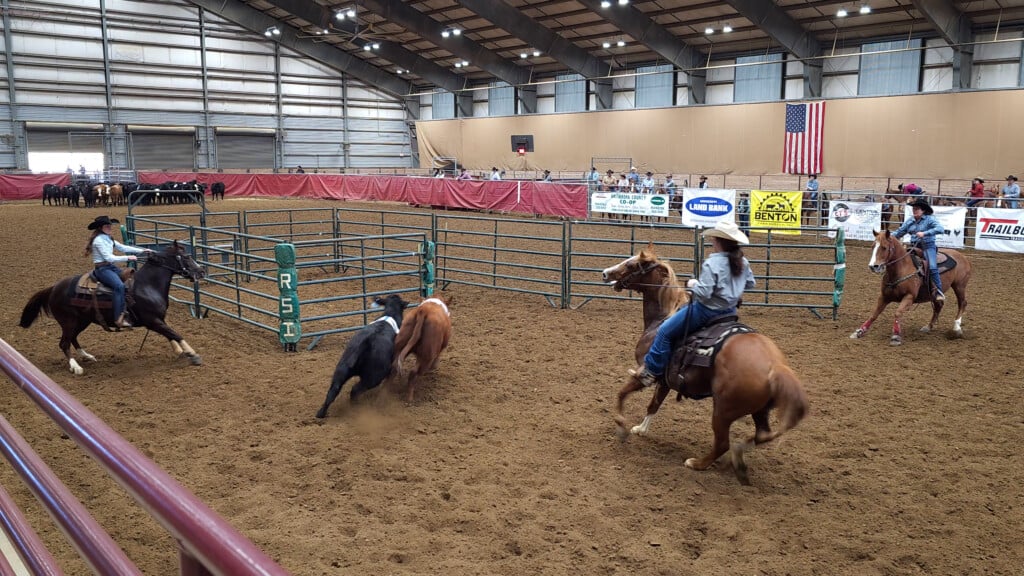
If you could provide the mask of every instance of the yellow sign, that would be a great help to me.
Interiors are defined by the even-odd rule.
[[[771,228],[774,233],[800,235],[802,193],[794,191],[772,191],[752,190],[750,197],[750,228]]]

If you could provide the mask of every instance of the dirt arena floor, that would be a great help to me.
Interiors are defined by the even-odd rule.
[[[199,368],[173,358],[167,342],[139,331],[109,335],[92,326],[80,340],[98,359],[78,378],[68,372],[57,347],[59,328],[46,317],[26,331],[16,324],[30,294],[90,265],[81,253],[91,218],[107,211],[10,204],[0,205],[1,336],[295,575],[602,575],[1019,575],[1024,565],[1024,385],[1020,346],[1022,257],[971,253],[975,270],[963,340],[946,338],[954,316],[951,302],[941,318],[942,333],[918,334],[931,310],[919,306],[910,314],[904,346],[889,347],[890,311],[862,341],[847,337],[869,315],[880,280],[866,269],[867,247],[851,242],[846,290],[838,321],[816,319],[804,309],[745,308],[744,320],[776,340],[806,385],[812,413],[796,430],[748,455],[752,486],[739,486],[727,460],[700,474],[683,467],[683,460],[709,449],[711,402],[667,401],[647,436],[618,441],[610,413],[642,323],[638,302],[594,301],[577,310],[554,309],[541,297],[462,286],[451,287],[454,337],[436,372],[421,383],[415,402],[408,406],[393,389],[371,394],[354,407],[344,392],[324,422],[314,418],[347,337],[327,338],[316,350],[284,354],[273,335],[219,316],[193,320],[184,306],[173,305],[168,320],[204,358]],[[15,425],[147,575],[177,574],[177,554],[174,541],[40,412],[17,387],[4,378],[4,416]],[[9,466],[2,466],[0,481],[22,506],[70,575],[88,572]],[[217,208],[232,209],[331,205],[325,202],[228,200]],[[641,393],[630,402],[629,414],[638,420],[648,399]],[[753,430],[748,417],[733,427],[735,437]],[[123,219],[124,208],[109,213]]]

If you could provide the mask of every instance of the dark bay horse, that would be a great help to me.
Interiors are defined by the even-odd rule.
[[[850,338],[857,339],[864,336],[889,303],[898,302],[890,342],[894,346],[902,344],[901,318],[914,303],[932,302],[933,314],[928,325],[921,328],[921,332],[930,332],[934,328],[944,303],[932,301],[930,289],[927,285],[928,265],[921,260],[923,268],[919,268],[902,242],[886,231],[874,231],[875,240],[869,266],[870,271],[883,274],[881,290],[875,309],[870,318],[851,334]],[[953,249],[940,248],[938,254],[940,276],[944,289],[952,288],[957,298],[958,310],[953,329],[956,336],[962,336],[962,317],[967,306],[966,289],[972,273],[972,266],[963,254]]]
[[[163,251],[150,253],[146,261],[134,275],[133,283],[126,286],[127,309],[136,327],[145,327],[166,337],[170,342],[176,354],[188,357],[193,365],[201,365],[201,357],[165,322],[171,279],[176,273],[195,282],[204,277],[205,272],[188,253],[184,246],[175,241]],[[79,376],[85,371],[75,359],[70,349],[72,345],[85,360],[96,361],[95,357],[84,351],[76,337],[92,323],[110,326],[114,325],[111,308],[84,307],[74,304],[76,285],[81,277],[76,275],[62,279],[52,286],[35,293],[24,307],[19,325],[23,328],[30,327],[41,311],[53,317],[61,327],[62,333],[59,345],[68,361],[70,371]]]
[[[797,425],[807,412],[808,404],[804,389],[782,353],[769,337],[755,332],[733,335],[726,341],[711,367],[687,367],[681,383],[677,377],[682,356],[678,353],[679,343],[666,370],[669,382],[659,381],[642,423],[629,429],[633,434],[644,435],[652,419],[671,389],[684,390],[689,397],[713,397],[712,427],[714,440],[711,450],[701,458],[688,458],[684,465],[695,470],[705,470],[730,448],[729,433],[732,423],[743,416],[752,415],[756,431],[744,442],[731,447],[731,457],[735,473],[742,484],[749,484],[743,453],[755,445],[770,441]],[[643,296],[644,329],[637,343],[635,354],[638,364],[642,361],[661,323],[688,300],[670,265],[656,258],[651,244],[637,254],[602,272],[603,280],[617,290],[634,290]],[[628,436],[623,410],[625,399],[643,387],[636,379],[630,378],[618,394],[615,420],[622,439]],[[774,407],[779,409],[778,430],[772,431],[769,425],[769,414]]]

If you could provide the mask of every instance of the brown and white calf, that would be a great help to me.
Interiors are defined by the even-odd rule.
[[[448,345],[452,332],[449,307],[451,297],[443,300],[439,298],[429,298],[420,303],[418,307],[407,312],[400,330],[395,339],[395,354],[393,362],[393,373],[399,375],[403,373],[402,364],[408,354],[415,354],[417,358],[417,368],[410,374],[407,384],[409,403],[413,400],[415,382],[420,376],[436,367],[441,353]]]

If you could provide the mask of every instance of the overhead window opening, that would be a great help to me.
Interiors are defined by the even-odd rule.
[[[70,171],[77,175],[83,171],[89,175],[97,175],[104,172],[104,154],[100,152],[30,152],[28,154],[29,170],[34,173],[60,173]]]

